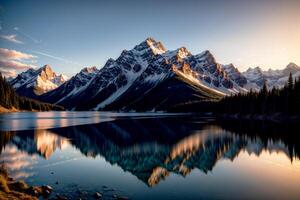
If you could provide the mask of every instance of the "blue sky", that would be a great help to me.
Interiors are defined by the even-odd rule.
[[[232,63],[242,70],[251,67],[260,66],[266,69],[270,67],[275,68],[284,68],[290,61],[300,65],[300,1],[294,0],[279,1],[273,0],[232,1],[234,0],[196,1],[189,0],[181,1],[160,1],[156,0],[150,1],[114,1],[86,1],[54,0],[50,1],[28,0],[0,0],[0,45],[3,56],[0,51],[0,68],[7,72],[15,70],[16,74],[26,69],[20,64],[27,64],[40,67],[45,64],[50,64],[56,72],[73,75],[86,66],[96,66],[100,69],[109,57],[116,58],[123,49],[130,49],[148,37],[152,37],[163,43],[166,48],[170,50],[185,46],[193,53],[199,53],[207,49],[211,51],[220,63]],[[28,56],[21,56],[6,50],[21,52]],[[13,64],[17,62],[18,67],[14,68]]]

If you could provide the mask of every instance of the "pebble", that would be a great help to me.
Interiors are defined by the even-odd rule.
[[[56,196],[57,200],[68,200],[68,198],[60,195],[58,194],[56,194]]]
[[[96,192],[93,196],[98,199],[102,198],[102,194],[98,192]]]
[[[52,190],[53,190],[51,186],[47,185],[45,185],[41,187],[43,188],[41,189],[52,192]]]

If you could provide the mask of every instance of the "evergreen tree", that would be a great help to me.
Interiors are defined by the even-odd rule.
[[[291,90],[292,89],[294,84],[293,79],[292,73],[289,74],[288,83],[288,88]]]
[[[35,110],[41,111],[56,110],[63,110],[63,107],[41,102],[24,97],[18,96],[14,90],[5,79],[0,72],[0,106],[4,107],[5,108],[10,109],[13,107],[20,110],[28,110],[30,111],[34,109]]]

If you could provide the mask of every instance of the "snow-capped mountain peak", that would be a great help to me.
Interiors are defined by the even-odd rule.
[[[44,65],[44,66],[38,69],[28,69],[27,71],[23,72],[20,74],[14,79],[10,81],[10,83],[16,90],[16,91],[22,95],[30,97],[34,97],[36,95],[40,95],[52,90],[56,88],[62,84],[68,79],[67,76],[60,74],[62,75],[57,75],[52,69],[50,65]]]
[[[206,61],[206,63],[203,63],[207,65],[216,63],[216,61],[214,57],[210,51],[208,50],[203,51],[202,53],[195,55],[195,58],[199,61]]]
[[[161,54],[166,52],[166,50],[162,43],[160,42],[155,41],[153,38],[148,38],[147,37],[146,42],[153,52],[155,54]]]
[[[294,63],[292,62],[288,64],[286,68],[293,69],[295,69],[300,70],[300,67]]]
[[[82,73],[86,73],[86,74],[98,72],[98,69],[94,66],[92,67],[86,67],[81,70]]]
[[[286,83],[290,74],[291,73],[295,78],[300,76],[300,67],[293,63],[289,63],[284,69],[280,70],[281,69],[273,70],[275,69],[270,69],[266,71],[262,70],[260,67],[250,68],[242,74],[247,78],[248,82],[248,83],[253,84],[251,88],[258,89],[258,90],[262,88],[263,84],[266,83],[268,88],[270,89],[274,87],[280,88],[284,86]]]
[[[99,71],[96,67],[92,66],[94,67],[86,67],[84,68],[78,73],[59,87],[47,93],[42,96],[41,97],[42,100],[47,101],[52,103],[56,103],[72,105],[74,102],[72,98],[85,89],[85,87],[89,82]]]
[[[134,50],[141,52],[143,55],[144,51],[148,51],[150,50],[154,55],[161,54],[165,53],[167,51],[161,42],[158,42],[152,38],[149,37],[138,45],[137,44],[134,48]]]
[[[299,71],[300,71],[300,67],[295,64],[296,63],[289,63],[286,67],[286,69],[285,67],[282,71],[284,75],[289,75],[291,73],[293,74]]]

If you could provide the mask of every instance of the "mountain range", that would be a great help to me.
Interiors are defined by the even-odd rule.
[[[37,70],[31,69],[20,74],[10,82],[19,94],[47,102],[61,105],[70,110],[107,110],[130,111],[150,111],[167,110],[176,106],[193,102],[204,101],[216,101],[224,96],[241,92],[246,92],[251,89],[260,90],[266,81],[269,88],[276,87],[283,87],[287,80],[291,72],[295,77],[300,75],[300,67],[295,64],[291,63],[283,70],[272,70],[264,71],[258,67],[249,69],[242,73],[232,64],[224,65],[217,62],[213,55],[209,51],[205,51],[199,54],[193,55],[184,47],[179,48],[175,50],[167,50],[161,42],[157,42],[152,37],[145,40],[130,50],[123,50],[120,56],[116,59],[109,59],[101,69],[97,69],[96,67],[84,68],[77,74],[69,79],[63,75],[57,75],[48,64]]]

